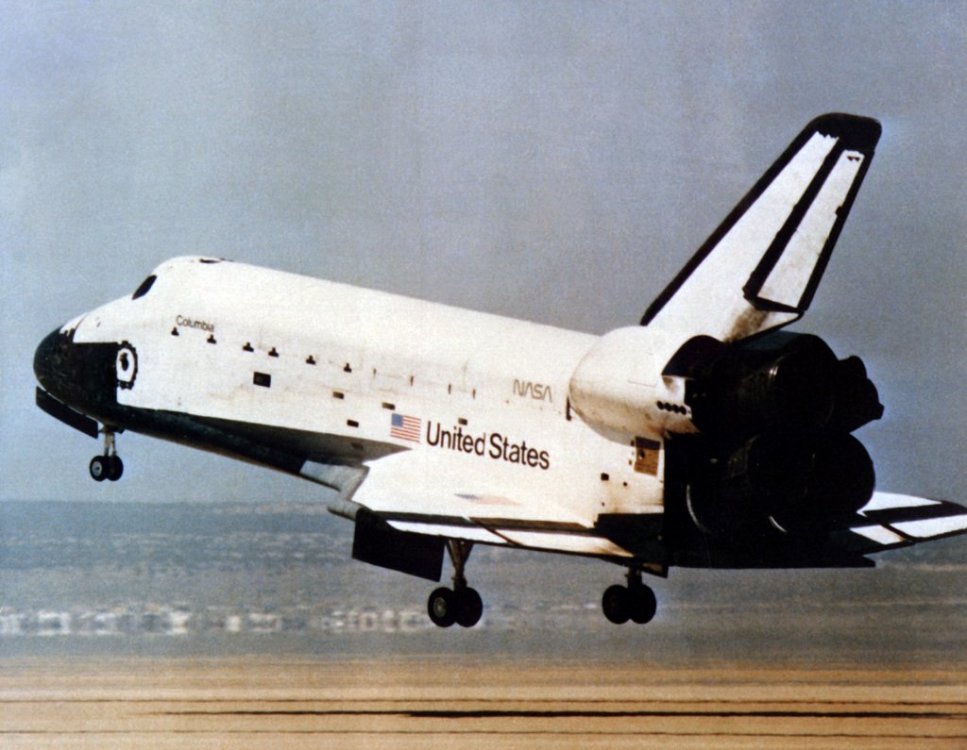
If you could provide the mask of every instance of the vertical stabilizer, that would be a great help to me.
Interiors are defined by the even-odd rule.
[[[724,341],[733,341],[788,324],[802,316],[811,301],[870,162],[882,128],[874,119],[845,114],[826,114],[811,122],[725,219],[671,283],[647,309],[641,324],[688,336],[709,335]]]

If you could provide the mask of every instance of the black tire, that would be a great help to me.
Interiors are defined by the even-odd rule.
[[[602,607],[605,617],[611,622],[615,624],[624,624],[629,620],[631,613],[631,606],[629,592],[627,588],[617,584],[609,587],[604,593],[602,600]]]
[[[108,478],[109,468],[106,456],[96,456],[90,460],[89,469],[90,476],[97,482],[101,482]]]
[[[120,457],[116,455],[106,457],[107,467],[107,479],[113,482],[119,480],[123,474],[124,467],[123,462]]]
[[[441,587],[436,589],[430,594],[427,604],[427,612],[432,622],[439,627],[445,628],[451,626],[456,622],[457,612],[456,599],[453,591],[447,588]]]
[[[481,618],[483,609],[482,599],[477,591],[471,588],[465,588],[456,595],[456,623],[465,628],[469,628],[475,626]]]
[[[645,624],[651,621],[655,616],[657,609],[657,601],[653,591],[649,586],[642,585],[634,588],[629,591],[630,609],[630,619],[637,624]]]

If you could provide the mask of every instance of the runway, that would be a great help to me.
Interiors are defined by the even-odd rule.
[[[409,657],[399,660],[274,660],[257,657],[198,661],[144,659],[84,661],[37,659],[4,662],[0,682],[0,746],[7,748],[445,748],[606,748],[830,748],[967,748],[967,673],[960,670],[746,669],[729,666],[704,669],[649,668],[647,664],[517,661]]]

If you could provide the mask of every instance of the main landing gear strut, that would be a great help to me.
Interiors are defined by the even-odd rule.
[[[89,470],[91,477],[96,481],[100,482],[106,479],[110,481],[117,481],[123,474],[123,463],[116,450],[115,432],[106,426],[102,431],[104,438],[104,451],[103,455],[96,456],[90,461]]]
[[[433,623],[440,627],[449,627],[455,623],[468,628],[477,624],[481,618],[483,607],[481,598],[477,591],[468,586],[464,573],[465,565],[473,546],[473,542],[461,540],[447,540],[447,549],[454,567],[453,582],[453,589],[442,587],[436,589],[430,594],[427,605],[428,614]]]
[[[613,585],[605,591],[602,600],[602,609],[607,619],[616,624],[623,624],[630,620],[638,624],[644,624],[650,622],[655,615],[657,608],[657,603],[655,595],[651,588],[642,583],[642,574],[639,568],[634,567],[629,569],[627,576],[628,580],[627,586]]]

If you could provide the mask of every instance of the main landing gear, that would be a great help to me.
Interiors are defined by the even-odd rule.
[[[104,451],[103,455],[96,456],[90,461],[89,470],[91,477],[96,481],[100,482],[105,480],[116,481],[122,476],[124,467],[121,458],[117,455],[114,431],[105,427],[103,431],[104,439]]]
[[[465,565],[473,546],[472,542],[461,540],[447,540],[447,549],[454,567],[453,582],[453,589],[442,587],[436,589],[429,596],[427,606],[428,614],[433,623],[440,627],[450,627],[455,623],[467,628],[472,627],[478,623],[482,615],[483,605],[481,598],[477,591],[468,586],[464,573]]]
[[[653,589],[642,583],[641,569],[631,568],[628,573],[628,586],[614,585],[606,590],[602,598],[602,608],[606,618],[611,622],[617,624],[623,624],[630,620],[638,624],[644,624],[650,622],[656,614],[657,602]]]

